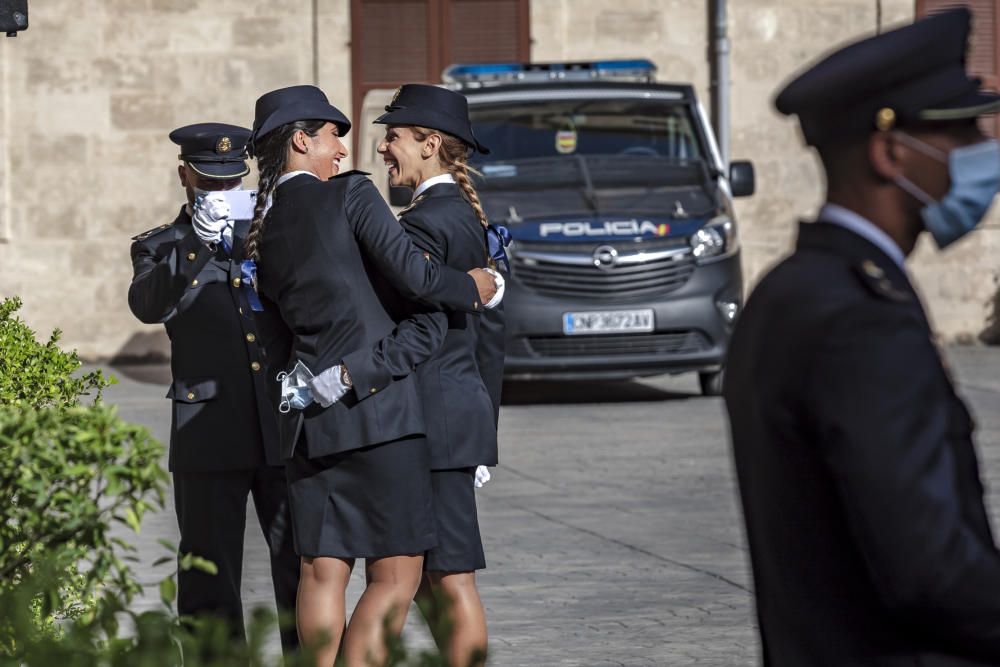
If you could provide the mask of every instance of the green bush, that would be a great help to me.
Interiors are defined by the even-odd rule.
[[[22,305],[20,298],[14,297],[0,301],[0,405],[27,406],[38,408],[59,408],[79,405],[81,397],[93,394],[95,405],[100,399],[101,390],[114,382],[97,371],[74,377],[81,365],[75,351],[62,351],[57,344],[62,333],[56,329],[45,344],[37,341],[34,332],[14,314]]]
[[[0,595],[20,585],[38,562],[45,562],[55,575],[35,580],[48,583],[24,604],[33,614],[37,631],[56,632],[58,620],[92,613],[98,596],[112,590],[114,598],[128,601],[140,588],[127,562],[133,547],[110,533],[113,524],[120,521],[138,531],[142,515],[153,506],[163,506],[167,476],[159,465],[164,450],[143,427],[126,424],[113,409],[100,404],[101,390],[113,382],[98,372],[79,374],[81,364],[75,353],[59,350],[57,331],[44,343],[37,341],[34,332],[14,315],[22,303],[17,298],[0,301]],[[0,613],[0,647],[10,648],[19,638],[6,614]],[[91,406],[80,406],[82,397],[92,396]]]

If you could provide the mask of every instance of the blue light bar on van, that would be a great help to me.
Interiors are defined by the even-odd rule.
[[[656,66],[646,59],[581,62],[528,63],[468,63],[451,65],[442,72],[442,81],[454,87],[476,87],[509,83],[535,83],[553,81],[584,81],[603,80],[652,82],[655,78]]]

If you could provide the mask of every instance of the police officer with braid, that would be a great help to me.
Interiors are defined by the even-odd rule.
[[[174,221],[135,236],[131,251],[134,273],[127,300],[134,315],[144,323],[163,323],[171,342],[172,383],[167,396],[173,403],[169,460],[180,532],[180,555],[191,553],[212,561],[219,571],[215,576],[192,568],[178,573],[178,611],[183,615],[211,614],[228,620],[234,634],[243,635],[243,613],[240,593],[247,496],[252,493],[258,520],[269,548],[273,586],[279,613],[293,615],[299,576],[299,560],[293,548],[285,474],[279,453],[276,415],[267,395],[264,359],[253,317],[256,297],[240,270],[248,221],[228,221],[228,207],[218,191],[242,188],[242,179],[248,172],[246,146],[250,130],[222,123],[203,123],[175,129],[169,138],[180,147],[178,177],[187,199]],[[295,630],[281,633],[285,652],[297,646]]]

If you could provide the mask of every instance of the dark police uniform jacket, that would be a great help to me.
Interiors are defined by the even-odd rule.
[[[478,312],[481,308],[474,282],[466,275],[432,261],[415,248],[371,182],[363,174],[347,173],[323,182],[309,175],[298,175],[278,186],[259,247],[258,279],[264,310],[258,317],[264,330],[270,375],[291,368],[297,358],[315,373],[344,362],[352,378],[354,389],[326,410],[314,403],[303,411],[294,410],[280,419],[282,456],[291,457],[302,429],[310,459],[426,432],[413,369],[438,349],[445,335],[445,324],[438,318],[418,317],[397,326],[372,282],[377,274],[385,276],[408,297],[422,298],[466,312]],[[278,404],[278,386],[274,383],[273,403]]]
[[[763,279],[750,298],[731,342],[724,392],[731,423],[735,459],[750,547],[765,665],[782,666],[901,665],[933,667],[1000,664],[1000,555],[993,543],[972,439],[973,423],[950,378],[918,298],[903,271],[874,245],[848,230],[828,223],[802,224],[795,253]]]
[[[240,279],[239,266],[247,223],[236,223],[233,260],[220,245],[214,252],[201,242],[193,230],[189,215],[183,207],[174,222],[135,237],[131,250],[134,273],[128,296],[129,307],[137,318],[146,323],[163,322],[171,342],[171,368],[173,381],[166,397],[173,399],[169,468],[180,473],[251,469],[264,463],[278,466],[281,462],[277,442],[277,423],[266,384],[260,341]]]
[[[417,371],[423,404],[432,469],[451,469],[498,464],[497,430],[503,367],[503,311],[487,310],[480,316],[457,312],[435,314],[447,321],[447,334],[440,350]],[[468,202],[463,198],[457,184],[441,183],[428,187],[401,216],[401,222],[417,246],[435,260],[462,271],[486,265],[488,259],[483,227]],[[405,312],[408,304],[400,299],[393,310],[398,313]]]

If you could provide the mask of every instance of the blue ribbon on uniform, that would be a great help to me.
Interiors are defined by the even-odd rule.
[[[510,273],[510,263],[505,249],[512,241],[512,237],[509,231],[505,226],[489,224],[485,231],[489,254],[490,258],[505,272]]]
[[[253,311],[260,312],[264,310],[259,298],[256,290],[257,272],[256,262],[251,259],[244,259],[240,265],[241,279],[241,286],[244,290],[251,307]]]

